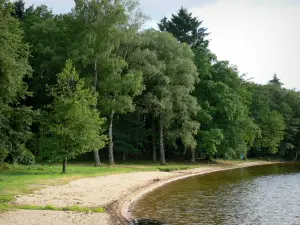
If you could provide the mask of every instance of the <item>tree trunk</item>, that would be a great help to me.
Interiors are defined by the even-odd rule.
[[[94,82],[93,80],[94,93],[93,93],[95,97],[97,90],[98,75],[97,68],[97,60],[95,60],[94,65]],[[101,163],[99,154],[99,150],[94,150],[94,155],[95,167],[100,166],[101,166]],[[97,107],[95,104],[95,108]]]
[[[109,161],[110,165],[114,165],[114,161],[113,148],[113,137],[112,133],[113,123],[114,110],[113,112],[112,110],[109,118],[109,127],[108,131],[109,141]]]
[[[184,160],[187,160],[186,147],[184,145],[184,150],[183,154],[184,156]]]
[[[62,172],[65,173],[66,173],[67,162],[67,158],[64,158],[63,163],[63,168]]]
[[[163,129],[163,123],[162,119],[163,121],[162,115],[160,115],[159,120],[159,140],[160,144],[159,142],[160,152],[160,161],[161,165],[165,165],[166,164],[165,159],[164,144]]]
[[[152,146],[153,158],[153,162],[156,162],[157,161],[156,150],[156,145],[155,130],[154,117],[152,117]]]
[[[126,161],[126,153],[127,152],[123,151],[123,161]]]
[[[191,158],[191,162],[194,163],[195,163],[195,150],[191,150],[191,154],[192,154]]]
[[[96,166],[101,166],[101,163],[99,155],[99,150],[94,150],[93,153],[94,151],[94,155],[95,165],[93,166],[98,167]]]

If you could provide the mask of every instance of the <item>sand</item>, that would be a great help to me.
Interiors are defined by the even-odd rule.
[[[49,186],[33,193],[33,194],[26,196],[22,196],[17,199],[16,204],[25,205],[35,205],[40,206],[51,205],[59,207],[70,206],[75,205],[91,207],[98,207],[105,206],[119,199],[129,193],[155,179],[163,179],[172,176],[172,173],[156,172],[134,172],[136,173],[119,174],[96,177],[97,178],[87,178],[71,181],[69,184],[57,186]]]
[[[49,211],[27,210],[20,210],[16,211],[12,211],[2,214],[0,214],[0,224],[3,225],[70,225],[106,225],[110,224],[110,219],[108,214],[102,213],[94,213],[90,214],[86,213],[62,212],[63,211]]]
[[[18,197],[15,203],[22,205],[33,205],[42,206],[51,205],[59,207],[78,205],[78,206],[97,207],[108,207],[108,213],[85,213],[35,210],[24,210],[12,211],[0,214],[0,225],[33,225],[37,224],[50,225],[58,225],[62,224],[67,225],[79,224],[84,225],[91,225],[96,224],[98,225],[125,224],[131,219],[128,210],[131,203],[141,197],[145,194],[169,182],[204,173],[223,170],[233,168],[243,167],[266,164],[266,162],[248,162],[229,166],[227,165],[205,165],[199,168],[187,170],[170,172],[138,172],[103,176],[92,178],[86,178],[73,181],[65,185],[53,186],[49,186],[37,191],[30,195]]]

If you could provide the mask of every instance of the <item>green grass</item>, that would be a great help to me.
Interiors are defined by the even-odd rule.
[[[86,207],[74,206],[60,207],[56,207],[51,205],[43,206],[25,205],[21,206],[13,205],[8,206],[12,209],[18,209],[37,210],[43,210],[62,211],[67,211],[82,212],[89,213],[87,212],[101,213],[106,212],[106,209],[103,207]]]
[[[150,161],[134,161],[132,162],[120,163],[115,166],[111,166],[95,167],[91,164],[84,163],[68,164],[66,175],[61,173],[62,167],[61,165],[50,165],[52,166],[44,165],[45,166],[39,165],[32,166],[16,165],[14,166],[10,165],[8,169],[0,172],[0,211],[10,209],[10,207],[17,207],[10,204],[15,198],[15,196],[30,193],[47,185],[57,185],[66,183],[73,180],[85,177],[93,177],[119,173],[126,173],[142,171],[166,171],[166,172],[178,170],[183,170],[200,167],[204,165],[207,166],[208,164],[199,163],[193,164],[184,162],[178,163],[170,162],[166,165],[162,166],[158,163],[153,163]],[[85,209],[77,206],[73,206],[68,210],[75,211],[87,210],[91,211],[90,207]],[[221,163],[229,164],[234,162],[232,161],[226,161]],[[58,210],[63,210],[62,208]]]
[[[145,161],[137,163],[122,163],[115,166],[94,167],[90,164],[68,164],[66,175],[61,173],[61,165],[41,166],[42,165],[28,166],[21,165],[11,166],[6,170],[0,172],[0,195],[11,196],[29,193],[46,185],[54,185],[63,184],[73,180],[85,177],[92,177],[120,173],[125,173],[141,171],[155,171],[164,169],[177,170],[189,169],[201,166],[202,164],[169,163],[165,166],[163,166]],[[0,198],[0,204],[1,202],[1,196]]]
[[[14,197],[10,195],[0,195],[0,204],[5,204],[10,202],[14,200]]]
[[[75,205],[76,206],[57,207],[50,205],[43,206],[27,205],[16,205],[7,203],[3,203],[1,204],[0,205],[0,212],[11,210],[19,209],[34,210],[42,210],[61,211],[70,211],[79,212],[90,213],[88,212],[101,213],[106,212],[106,209],[103,207],[82,207]]]
[[[24,165],[10,166],[9,170],[0,171],[0,193],[2,194],[17,195],[26,193],[30,193],[34,190],[42,187],[45,185],[54,185],[66,183],[71,180],[78,179],[84,177],[90,177],[110,174],[117,173],[123,173],[132,172],[136,170],[130,168],[108,167],[95,167],[87,165],[81,164],[76,164],[74,165],[69,165],[66,174],[61,174],[61,165],[41,166],[22,166]]]

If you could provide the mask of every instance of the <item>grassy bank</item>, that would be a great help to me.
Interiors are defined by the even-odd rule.
[[[35,190],[43,187],[47,185],[56,185],[63,184],[76,179],[87,177],[92,177],[112,174],[136,172],[141,171],[168,171],[190,169],[200,167],[204,165],[207,166],[207,163],[198,163],[194,164],[186,163],[168,163],[168,165],[162,166],[157,163],[153,163],[149,161],[137,161],[133,162],[121,163],[112,167],[108,166],[98,167],[94,167],[90,164],[81,163],[71,164],[68,165],[68,169],[66,174],[61,174],[61,165],[41,166],[43,165],[27,166],[21,165],[11,166],[6,170],[0,172],[0,210],[12,209],[15,206],[8,204],[14,200],[15,196],[25,194],[31,193]],[[224,160],[217,162],[223,164],[230,165],[243,162],[241,161]]]

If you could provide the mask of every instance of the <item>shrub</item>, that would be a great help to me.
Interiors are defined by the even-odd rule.
[[[2,149],[0,149],[0,170],[3,170],[8,168],[8,164],[4,162],[4,161],[7,156],[8,155],[6,150]]]
[[[35,157],[29,150],[25,149],[25,151],[24,149],[19,157],[19,158],[18,162],[25,165],[31,165],[35,163]]]

